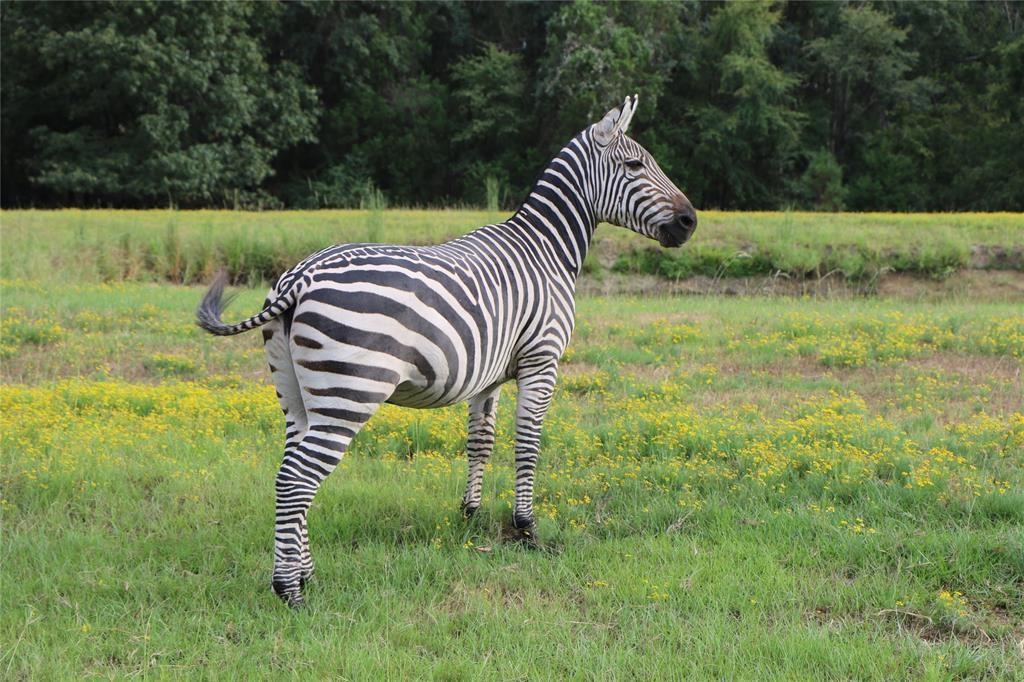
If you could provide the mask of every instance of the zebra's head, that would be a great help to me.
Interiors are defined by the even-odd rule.
[[[666,176],[650,153],[625,133],[637,107],[638,95],[626,98],[622,106],[613,109],[584,133],[592,142],[595,160],[596,185],[594,189],[596,216],[598,220],[621,226],[656,240],[664,247],[676,247],[687,241],[696,229],[697,217],[692,204],[679,188]]]

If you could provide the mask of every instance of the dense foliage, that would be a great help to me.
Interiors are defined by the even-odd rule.
[[[2,199],[3,206],[347,207],[365,205],[513,205],[560,143],[631,91],[642,95],[634,130],[699,208],[800,208],[835,210],[1023,210],[1024,198],[1024,6],[1012,2],[884,3],[359,3],[17,3],[4,0],[2,7]]]

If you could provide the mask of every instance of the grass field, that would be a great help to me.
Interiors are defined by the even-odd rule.
[[[150,676],[399,678],[668,679],[683,676],[739,679],[1024,679],[1024,310],[1020,301],[755,298],[584,298],[543,440],[537,487],[540,551],[504,540],[512,493],[511,389],[506,391],[482,511],[469,523],[458,512],[464,473],[464,407],[418,412],[387,407],[374,417],[315,500],[309,530],[317,569],[303,613],[286,610],[269,591],[273,490],[283,424],[263,363],[258,334],[223,340],[202,335],[190,319],[201,288],[104,277],[101,271],[47,273],[67,229],[98,247],[140,223],[158,240],[172,214],[3,213],[0,427],[3,536],[0,675],[7,679]],[[1013,250],[1022,239],[1011,217],[947,230],[965,242]],[[441,235],[450,216],[425,214],[401,234]],[[226,316],[241,317],[259,307],[264,291],[246,288]],[[316,221],[304,214],[269,214],[280,235]],[[927,219],[907,216],[903,241],[924,244]],[[732,214],[727,224],[759,234],[759,218]],[[786,217],[772,216],[763,231],[778,229]]]

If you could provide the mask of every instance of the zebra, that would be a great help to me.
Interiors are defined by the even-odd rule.
[[[196,311],[198,325],[212,334],[226,336],[262,327],[265,351],[286,425],[284,455],[275,480],[276,504],[272,590],[291,607],[303,605],[303,588],[313,572],[306,522],[308,509],[320,485],[336,466],[354,437],[383,402],[418,408],[444,407],[468,400],[467,481],[461,507],[468,518],[480,507],[484,469],[494,447],[496,410],[502,385],[516,379],[518,389],[515,419],[515,499],[511,525],[528,544],[534,540],[533,488],[543,420],[552,400],[558,365],[574,328],[576,283],[597,225],[603,221],[627,228],[673,248],[686,242],[696,229],[697,215],[689,199],[669,180],[649,152],[625,134],[638,106],[635,94],[574,137],[544,169],[527,198],[507,221],[485,226],[441,245],[420,247],[372,244],[335,245],[313,254],[280,277],[258,314],[232,326],[221,321],[226,273],[217,275]]]

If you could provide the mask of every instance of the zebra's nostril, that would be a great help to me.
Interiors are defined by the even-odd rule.
[[[682,227],[689,231],[694,229],[696,225],[696,218],[695,214],[691,213],[683,213],[678,217],[678,221]]]

